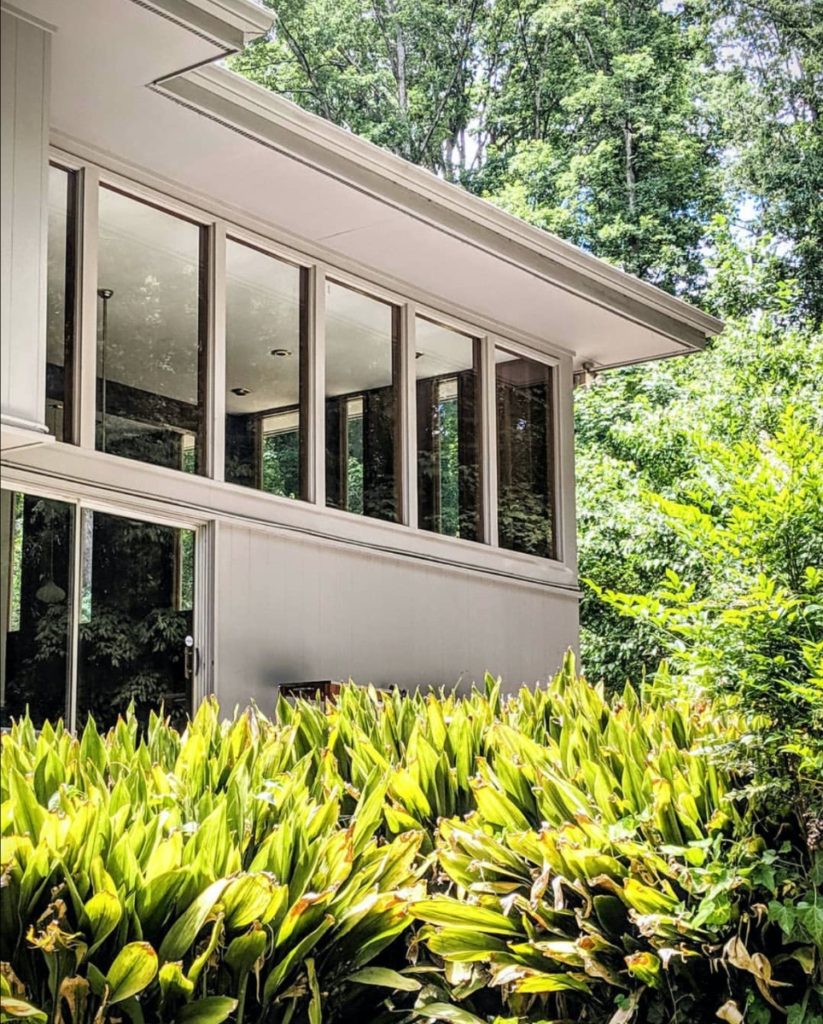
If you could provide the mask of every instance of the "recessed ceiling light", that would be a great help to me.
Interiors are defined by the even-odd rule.
[[[236,387],[231,389],[232,393],[240,397],[245,397],[251,393],[251,389],[243,387]]]
[[[270,354],[274,357],[287,357],[292,355],[292,352],[290,350],[283,348],[275,348],[270,351]]]

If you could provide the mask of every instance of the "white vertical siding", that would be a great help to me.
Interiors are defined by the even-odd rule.
[[[2,167],[2,209],[0,213],[0,347],[1,355],[0,409],[3,421],[45,432],[46,296],[46,275],[50,34],[46,29],[2,9],[0,107]]]
[[[484,671],[503,675],[506,690],[545,679],[559,667],[567,646],[577,641],[577,593],[502,578],[355,549],[304,536],[285,537],[235,524],[221,523],[215,617],[218,631],[217,694],[225,710],[252,697],[269,711],[279,682],[350,678],[361,683],[396,684],[410,688],[430,684],[467,687],[473,680],[482,684]]]

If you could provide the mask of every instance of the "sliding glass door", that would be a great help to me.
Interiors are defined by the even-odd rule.
[[[3,490],[2,494],[2,581],[2,657],[0,661],[0,715],[3,724],[29,710],[37,727],[46,719],[64,718],[81,726],[90,712],[102,727],[110,725],[132,704],[140,720],[146,721],[150,710],[162,705],[173,720],[182,722],[192,706],[194,680],[199,667],[194,635],[195,531],[75,506],[69,503]]]
[[[0,664],[0,725],[6,726],[12,717],[20,717],[28,707],[36,727],[41,726],[45,718],[65,716],[69,703],[69,654],[71,635],[71,597],[74,555],[75,507],[71,504],[2,489],[0,496],[0,614],[2,621]]]

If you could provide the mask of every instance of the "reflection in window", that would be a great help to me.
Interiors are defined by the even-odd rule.
[[[480,539],[479,502],[479,458],[478,453],[480,354],[478,341],[418,317],[416,327],[418,511],[419,527],[439,533],[475,540]]]
[[[190,684],[185,639],[192,631],[195,541],[192,531],[102,513],[83,510],[81,574],[83,585],[79,639],[77,721],[80,727],[90,711],[101,725],[110,726],[133,700],[138,717],[145,719],[149,710],[162,704],[175,721],[182,721],[190,706]]]
[[[226,316],[226,397],[225,480],[295,499],[305,496],[305,441],[301,426],[305,421],[306,272],[249,246],[227,241]]]
[[[193,472],[203,472],[206,300],[204,280],[206,232],[201,227],[105,187],[100,189],[99,212],[97,395],[96,445],[100,450],[162,466]]]
[[[495,353],[498,455],[498,529],[500,546],[511,550],[552,558],[556,557],[554,514],[554,445],[552,371],[546,364],[497,349]]]
[[[329,506],[380,519],[397,521],[399,517],[398,451],[399,435],[399,309],[334,283],[328,283],[326,297],[326,501]]]
[[[75,174],[50,165],[48,183],[47,337],[46,400],[45,420],[50,433],[62,441],[70,441],[71,412],[75,289],[75,231],[76,227]]]
[[[69,504],[3,490],[0,494],[0,640],[0,725],[7,725],[11,717],[19,717],[29,708],[36,728],[47,718],[54,720],[66,715],[67,669],[74,508]]]

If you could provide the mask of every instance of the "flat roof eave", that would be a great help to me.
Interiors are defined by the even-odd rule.
[[[224,49],[227,54],[242,48],[253,39],[265,34],[271,29],[274,19],[271,13],[253,0],[134,0],[145,7],[175,23],[188,28]]]
[[[424,169],[300,107],[222,66],[204,65],[154,86],[174,99],[332,177],[391,206],[427,222],[555,284],[656,330],[689,349],[702,349],[706,339],[723,331],[723,321],[695,306],[625,272],[546,231],[536,227]]]

